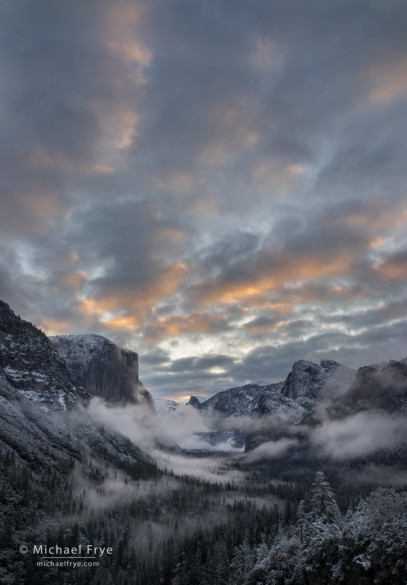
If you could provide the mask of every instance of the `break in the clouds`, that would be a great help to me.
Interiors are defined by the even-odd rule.
[[[172,2],[133,0],[75,2],[44,0],[5,3],[1,6],[0,109],[1,140],[0,297],[50,333],[98,332],[140,352],[141,377],[153,393],[179,397],[212,392],[258,379],[271,381],[285,376],[296,359],[332,357],[350,366],[405,355],[407,250],[406,154],[407,65],[406,4],[400,0],[342,0],[287,3],[281,0]]]

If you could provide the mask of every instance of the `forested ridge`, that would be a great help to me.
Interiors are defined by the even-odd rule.
[[[114,469],[100,469],[90,461],[80,469],[87,486],[81,492],[77,487],[77,477],[69,467],[49,473],[23,466],[10,453],[2,453],[0,501],[2,509],[0,582],[5,584],[37,585],[46,582],[52,584],[165,585],[260,585],[381,584],[405,584],[407,577],[407,546],[405,540],[407,525],[407,492],[391,487],[381,487],[369,481],[351,482],[356,465],[325,466],[325,473],[317,468],[325,465],[320,461],[276,461],[243,466],[231,462],[227,467],[245,473],[245,482],[222,481],[222,472],[216,483],[159,470],[150,480],[144,475],[126,475],[122,487],[146,488],[138,497],[123,497],[112,505],[108,498],[108,483],[115,473]],[[113,555],[99,558],[99,566],[85,568],[37,567],[38,556],[32,553],[32,546],[41,543],[48,546],[70,547],[90,544],[113,547]],[[90,490],[100,498],[98,505],[88,497]],[[24,556],[18,550],[22,544],[29,548]],[[395,474],[394,465],[387,468]]]

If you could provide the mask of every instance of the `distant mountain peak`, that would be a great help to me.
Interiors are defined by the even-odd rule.
[[[201,396],[199,396],[191,395],[189,401],[185,404],[191,406],[192,406],[195,408],[199,408],[200,404],[201,404],[207,400],[205,397]]]
[[[173,400],[159,397],[153,396],[154,403],[156,411],[158,416],[162,417],[166,417],[172,414],[176,411],[178,407],[178,403]]]

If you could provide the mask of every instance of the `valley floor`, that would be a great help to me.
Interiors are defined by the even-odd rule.
[[[155,477],[137,477],[98,467],[96,463],[79,464],[48,476],[20,464],[14,457],[2,451],[0,500],[3,523],[1,530],[0,582],[5,585],[34,585],[38,584],[193,585],[350,584],[405,584],[407,577],[407,493],[391,485],[406,483],[406,466],[402,456],[382,457],[334,466],[328,462],[281,460],[242,466],[239,462],[217,455],[186,458],[192,466],[201,461],[201,469],[212,473],[210,480],[195,478],[189,475],[177,476],[167,470],[157,471]],[[94,566],[80,567],[66,564],[71,552],[80,546],[86,558],[88,545],[95,551]],[[65,552],[57,556],[52,548],[57,546]],[[99,555],[100,550],[110,548],[112,553]]]

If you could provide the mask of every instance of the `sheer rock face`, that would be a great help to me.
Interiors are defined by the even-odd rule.
[[[250,450],[265,442],[281,438],[283,430],[287,424],[291,425],[300,423],[316,406],[330,402],[335,398],[343,395],[348,389],[355,377],[356,372],[332,360],[324,360],[319,364],[299,359],[293,366],[285,381],[271,384],[258,383],[230,389],[218,393],[199,405],[191,398],[189,403],[199,409],[200,412],[210,418],[212,425],[222,424],[222,420],[228,417],[236,418],[236,426],[235,430],[239,430],[239,417],[248,417],[253,418],[253,424],[247,431],[245,450]]]
[[[199,399],[196,396],[192,395],[191,395],[189,400],[186,404],[191,406],[198,409],[201,403]]]
[[[39,402],[44,408],[63,409],[70,409],[78,402],[89,397],[88,393],[82,388],[74,383],[63,360],[45,334],[30,323],[23,320],[13,312],[6,303],[0,300],[0,368],[3,378],[22,395],[32,401]]]
[[[294,422],[300,421],[305,412],[304,408],[290,398],[283,396],[281,392],[285,382],[279,382],[272,384],[250,384],[240,387],[229,389],[218,393],[198,406],[199,411],[206,415],[213,424],[218,424],[222,429],[222,421],[226,418],[230,418],[229,423],[232,427],[233,436],[228,438],[228,441],[234,449],[241,448],[246,442],[246,450],[254,447],[269,439],[267,433],[257,431],[260,416],[272,414],[284,420]],[[254,428],[246,433],[247,423],[247,418],[253,418]],[[204,438],[209,442],[214,439],[214,433],[208,433]],[[263,419],[265,425],[269,431],[269,416]],[[217,432],[218,441],[224,440],[222,432]]]
[[[362,410],[383,410],[392,413],[407,415],[407,358],[399,361],[393,360],[387,362],[360,367],[354,380],[347,392],[332,403],[328,409],[328,413],[331,418],[341,418]]]
[[[138,355],[133,351],[119,347],[107,339],[98,335],[92,334],[88,335],[78,335],[56,336],[50,338],[56,349],[65,362],[73,380],[85,388],[92,396],[99,396],[110,402],[144,404],[154,409],[152,397],[139,380]]]
[[[204,413],[211,413],[226,417],[274,415],[295,423],[300,422],[305,415],[317,404],[330,401],[334,398],[343,395],[354,380],[356,372],[332,360],[323,360],[320,365],[302,359],[293,364],[292,370],[288,375],[285,381],[266,385],[262,384],[250,384],[220,392],[202,403],[198,404],[195,397],[191,397],[189,404],[194,406]]]
[[[245,451],[250,450],[267,441],[276,441],[284,436],[284,426],[279,422],[287,422],[296,424],[307,419],[315,407],[322,404],[328,404],[334,399],[344,395],[355,378],[356,372],[332,360],[323,360],[320,365],[302,359],[294,363],[291,371],[284,382],[280,385],[278,393],[264,395],[259,401],[257,414],[261,416],[270,415],[274,419],[264,418],[264,426],[259,428],[259,424],[253,429],[248,431],[246,440]]]
[[[64,475],[67,469],[75,463],[85,463],[84,452],[89,459],[94,456],[110,465],[126,470],[129,466],[142,477],[156,476],[156,465],[127,439],[98,427],[85,408],[78,407],[87,403],[91,395],[73,379],[64,361],[48,337],[34,325],[18,317],[5,302],[0,301],[0,451],[14,454],[19,462],[25,462],[37,473],[50,469],[56,474]]]
[[[341,395],[347,390],[354,379],[356,372],[332,360],[322,360],[321,364],[317,364],[303,360],[299,360],[293,364],[292,371],[289,373],[282,390],[282,395],[292,399],[307,411],[309,411],[314,407],[316,403],[331,400]]]

